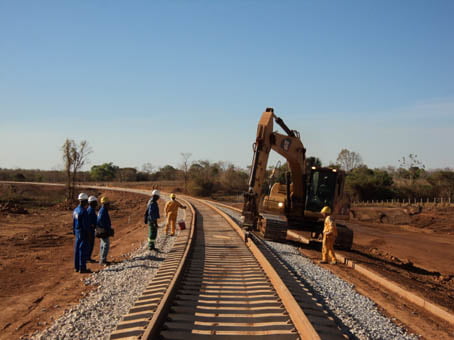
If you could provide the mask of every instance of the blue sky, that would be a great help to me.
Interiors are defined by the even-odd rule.
[[[300,131],[308,155],[317,156],[326,164],[335,160],[342,147],[359,152],[369,167],[397,166],[400,158],[414,152],[427,168],[454,167],[453,137],[454,131],[454,1],[207,1],[2,1],[0,6],[0,166],[49,169],[62,167],[60,148],[66,137],[79,141],[86,139],[93,148],[90,165],[111,162],[118,165],[139,167],[148,162],[157,167],[167,164],[179,165],[181,152],[191,152],[193,160],[228,161],[243,167],[250,164],[257,123],[263,110],[271,105],[292,129]]]

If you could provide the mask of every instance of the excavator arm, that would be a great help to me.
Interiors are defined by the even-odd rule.
[[[254,154],[250,174],[248,186],[248,190],[244,195],[244,207],[243,205],[244,226],[248,228],[255,229],[258,221],[260,217],[259,212],[259,207],[262,197],[262,187],[265,182],[267,165],[270,151],[273,150],[282,156],[287,160],[292,174],[293,188],[293,194],[289,197],[287,215],[289,222],[295,222],[302,221],[304,214],[306,186],[305,159],[305,149],[301,141],[297,132],[288,128],[281,118],[275,116],[273,108],[268,108],[263,113],[259,121],[257,131],[256,140],[254,144]],[[274,120],[286,133],[286,135],[278,133],[273,131],[273,126]]]

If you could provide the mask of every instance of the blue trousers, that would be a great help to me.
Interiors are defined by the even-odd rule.
[[[94,247],[95,237],[95,231],[90,229],[88,235],[88,250],[87,259],[91,259]]]
[[[76,230],[75,234],[74,257],[74,261],[75,269],[79,271],[80,270],[85,270],[86,268],[86,262],[88,258],[88,240],[83,237],[82,238],[82,234],[80,230]]]
[[[107,238],[101,238],[100,245],[100,262],[104,262],[107,261],[107,257],[110,246],[110,242],[109,237],[105,237]]]

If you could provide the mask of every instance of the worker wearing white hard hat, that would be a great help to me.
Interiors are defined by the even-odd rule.
[[[89,230],[87,209],[88,205],[88,195],[84,193],[80,193],[78,196],[79,204],[73,211],[73,232],[75,236],[74,255],[74,259],[75,271],[82,273],[87,273],[91,272],[86,267],[87,254],[89,245],[88,240],[88,234]]]
[[[322,259],[320,263],[328,263],[328,259],[331,264],[336,264],[336,259],[334,251],[334,244],[337,236],[337,232],[336,223],[334,219],[331,215],[331,209],[328,205],[322,208],[321,213],[324,218],[323,240],[322,247]]]
[[[148,250],[157,250],[155,246],[156,239],[157,235],[158,224],[158,220],[160,217],[159,211],[159,207],[157,202],[160,198],[160,194],[159,190],[152,190],[152,196],[147,205],[147,208],[144,215],[144,220],[145,224],[148,224]]]
[[[95,231],[97,223],[97,217],[96,208],[98,204],[97,198],[94,196],[89,196],[88,199],[89,206],[87,210],[88,218],[89,229],[88,234],[88,243],[89,241],[87,256],[88,258],[88,262],[95,262],[95,261],[92,257],[93,250],[95,241]]]

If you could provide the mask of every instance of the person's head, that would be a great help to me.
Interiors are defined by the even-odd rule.
[[[159,190],[153,190],[152,193],[152,200],[155,201],[159,200],[160,196],[160,194]]]
[[[106,207],[109,207],[110,203],[110,202],[107,196],[105,196],[101,197],[101,201],[100,199],[102,205]]]
[[[88,207],[88,195],[85,193],[80,193],[78,196],[79,204],[83,207],[85,208]]]
[[[320,210],[322,211],[320,211],[323,217],[327,217],[327,216],[331,215],[331,208],[329,206],[325,206]]]
[[[88,202],[91,207],[95,208],[97,206],[98,202],[96,197],[95,196],[91,196],[88,198]]]
[[[174,200],[176,199],[176,195],[173,193],[171,193],[170,196],[171,199]]]

